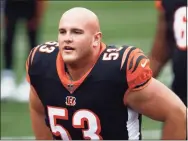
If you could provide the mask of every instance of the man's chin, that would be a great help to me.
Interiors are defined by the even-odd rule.
[[[74,64],[76,62],[76,58],[74,57],[75,58],[71,57],[63,57],[63,60],[65,64]]]

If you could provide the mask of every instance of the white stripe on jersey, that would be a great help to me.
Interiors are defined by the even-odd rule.
[[[139,127],[139,118],[138,120],[139,115],[138,113],[129,108],[127,109],[128,113],[128,119],[126,127],[127,126],[128,135],[128,139],[130,140],[134,139],[135,140],[139,140],[139,134],[140,136]]]

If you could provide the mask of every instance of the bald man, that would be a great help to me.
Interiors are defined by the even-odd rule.
[[[155,120],[164,122],[162,139],[185,139],[186,133],[186,108],[180,99],[171,91],[165,86],[153,78],[148,59],[141,50],[135,47],[126,45],[119,47],[113,46],[109,46],[101,42],[102,34],[100,30],[99,20],[93,12],[85,8],[77,7],[69,10],[64,13],[61,18],[59,24],[58,42],[52,41],[42,44],[34,48],[31,52],[26,63],[27,75],[27,79],[30,84],[30,111],[33,129],[36,139],[41,139],[45,140],[50,139],[76,140],[91,139],[103,139],[107,140],[118,139],[124,140],[133,139],[141,139],[141,115],[143,114]]]

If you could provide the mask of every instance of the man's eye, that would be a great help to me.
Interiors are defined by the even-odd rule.
[[[74,31],[74,33],[78,34],[82,34],[82,32],[80,31]]]
[[[59,33],[64,34],[66,32],[64,31],[59,31]]]

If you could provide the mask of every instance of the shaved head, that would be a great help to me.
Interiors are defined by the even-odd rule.
[[[63,14],[60,20],[59,25],[59,32],[58,37],[59,47],[62,54],[63,59],[66,64],[79,64],[82,62],[83,65],[85,61],[92,62],[93,58],[96,58],[97,55],[100,50],[100,46],[102,35],[100,31],[100,27],[98,18],[95,13],[85,8],[80,7],[76,7],[70,9],[64,13]]]
[[[60,21],[65,20],[69,20],[73,21],[73,20],[78,23],[78,22],[80,23],[81,22],[86,25],[86,27],[90,28],[91,30],[91,31],[95,32],[95,33],[100,31],[100,26],[98,18],[95,13],[88,9],[81,7],[76,7],[72,8],[65,12],[62,16]]]

